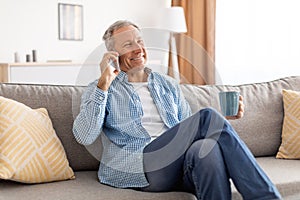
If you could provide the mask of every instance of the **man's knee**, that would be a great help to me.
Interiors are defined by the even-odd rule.
[[[211,107],[207,107],[200,110],[201,115],[203,113],[205,115],[219,115],[220,113],[218,111]]]
[[[203,121],[204,119],[206,120],[210,120],[211,122],[218,121],[224,123],[225,118],[224,118],[222,114],[221,114],[216,110],[214,108],[208,107],[203,109],[202,109],[199,111],[200,117]]]

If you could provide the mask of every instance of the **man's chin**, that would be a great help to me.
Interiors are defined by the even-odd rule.
[[[127,71],[131,73],[136,72],[143,70],[144,70],[145,66],[144,64],[142,65],[137,65],[133,66],[128,70]]]

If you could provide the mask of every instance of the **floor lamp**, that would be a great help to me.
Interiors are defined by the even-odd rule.
[[[175,7],[166,8],[163,13],[163,16],[161,20],[162,26],[164,29],[170,32],[170,37],[169,42],[171,53],[171,57],[173,69],[173,75],[176,80],[180,81],[180,77],[178,63],[177,50],[176,45],[176,41],[174,35],[174,34],[179,33],[183,33],[187,32],[187,30],[184,12],[183,8],[175,6]]]

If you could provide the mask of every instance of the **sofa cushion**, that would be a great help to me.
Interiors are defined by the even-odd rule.
[[[295,159],[300,159],[300,92],[295,91],[291,90],[283,90],[284,114],[284,119],[282,131],[282,140],[281,145],[277,154],[276,158]]]
[[[207,85],[203,86],[187,84],[182,86],[183,91],[186,98],[190,104],[193,112],[195,112],[199,109],[206,107],[212,107],[220,111],[220,108],[218,98],[218,94],[220,91],[229,90],[239,91],[244,98],[245,110],[245,114],[243,118],[238,120],[230,120],[231,123],[239,135],[245,142],[255,156],[275,156],[281,143],[281,133],[283,117],[282,89],[288,89],[295,90],[300,88],[300,76],[292,76],[268,82],[248,84],[238,85]]]
[[[77,143],[72,133],[72,129],[73,121],[79,110],[80,98],[85,87],[75,86],[66,86],[44,85],[1,83],[0,86],[0,96],[2,96],[16,100],[34,109],[42,107],[47,109],[57,135],[63,145],[67,155],[70,165],[74,171],[81,170],[96,170],[99,166],[99,160],[91,155],[85,146],[83,146]],[[101,147],[97,148],[101,150]]]
[[[292,160],[276,159],[275,156],[271,156],[273,157],[265,157],[257,158],[258,163],[268,176],[271,180],[274,183],[281,194],[284,200],[299,200],[300,198],[299,190],[300,186],[300,175],[299,171],[300,167],[300,162],[297,160]],[[236,188],[232,186],[233,196],[232,200],[242,200],[242,198],[240,194],[236,192]]]
[[[20,182],[29,183],[37,183],[55,181],[75,178],[73,170],[69,167],[69,163],[66,157],[64,149],[61,143],[57,137],[46,109],[42,108],[34,110],[23,104],[0,96],[0,147],[0,178],[4,179],[8,179]]]
[[[79,172],[75,172],[76,179],[74,180],[48,183],[44,184],[26,185],[8,181],[0,180],[0,199],[5,196],[5,199],[18,199],[27,200],[36,199],[39,197],[44,200],[61,199],[66,199],[79,200],[83,199],[94,200],[148,200],[152,199],[177,200],[196,200],[194,195],[183,192],[167,192],[161,193],[141,192],[129,189],[118,189],[98,183],[97,175],[97,171],[84,171]],[[299,175],[300,162],[296,160],[289,160],[277,159],[274,157],[263,157],[257,159],[260,165],[275,184],[285,200],[299,200],[300,198],[299,192],[300,184],[300,173]],[[241,196],[232,184],[232,200],[242,200]]]
[[[2,196],[6,199],[15,199],[30,200],[34,199],[53,200],[66,200],[64,199],[80,200],[84,199],[89,200],[152,200],[156,199],[165,200],[196,200],[196,198],[191,194],[183,192],[166,192],[162,193],[154,192],[145,192],[137,191],[130,189],[125,189],[115,188],[101,184],[99,182],[97,178],[97,171],[83,171],[81,172],[75,172],[76,179],[74,180],[32,185],[25,185],[12,182],[4,181],[0,181],[0,200]]]

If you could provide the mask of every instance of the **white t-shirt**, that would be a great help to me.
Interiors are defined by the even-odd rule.
[[[131,82],[135,90],[139,96],[142,104],[144,114],[142,118],[142,125],[147,131],[150,135],[152,139],[152,140],[159,136],[160,135],[165,131],[168,129],[165,125],[160,116],[157,107],[156,107],[152,97],[151,98],[150,92],[148,88],[148,83],[146,82]]]

